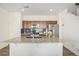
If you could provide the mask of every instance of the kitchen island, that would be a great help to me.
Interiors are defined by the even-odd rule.
[[[12,56],[62,56],[63,54],[63,45],[59,40],[57,37],[49,37],[35,38],[28,38],[25,36],[21,36],[23,37],[19,37],[5,41],[5,43],[8,43],[9,45],[9,55]]]

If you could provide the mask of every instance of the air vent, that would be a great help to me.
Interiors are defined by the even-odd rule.
[[[79,3],[75,3],[76,6],[79,6]]]
[[[29,8],[29,6],[24,6],[24,8]]]

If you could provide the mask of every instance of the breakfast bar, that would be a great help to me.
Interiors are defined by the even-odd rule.
[[[59,40],[57,37],[50,37],[52,38],[48,37],[36,38],[28,38],[25,36],[21,36],[23,37],[19,37],[5,41],[5,43],[8,43],[9,45],[9,55],[12,56],[62,56],[63,54],[63,45]]]

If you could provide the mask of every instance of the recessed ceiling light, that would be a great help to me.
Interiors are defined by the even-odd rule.
[[[48,10],[51,12],[54,10],[50,9]]]

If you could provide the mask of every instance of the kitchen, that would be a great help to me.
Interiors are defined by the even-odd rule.
[[[10,40],[7,40],[6,43],[8,43],[10,47],[9,54],[11,56],[62,56],[63,54],[63,46],[62,42],[59,41],[58,32],[59,31],[57,21],[23,21],[22,24],[23,28],[21,30],[21,37],[17,37]]]
[[[29,37],[32,38],[32,36],[35,36],[35,38],[48,37],[49,35],[51,38],[52,36],[57,36],[58,37],[57,35],[60,33],[57,33],[57,35],[55,35],[55,33],[54,32],[58,32],[59,31],[59,29],[57,29],[58,27],[57,21],[22,21],[22,29],[21,29],[21,34],[22,36],[27,36],[28,39]],[[56,28],[57,27],[57,28]],[[56,29],[57,29],[57,30]]]

